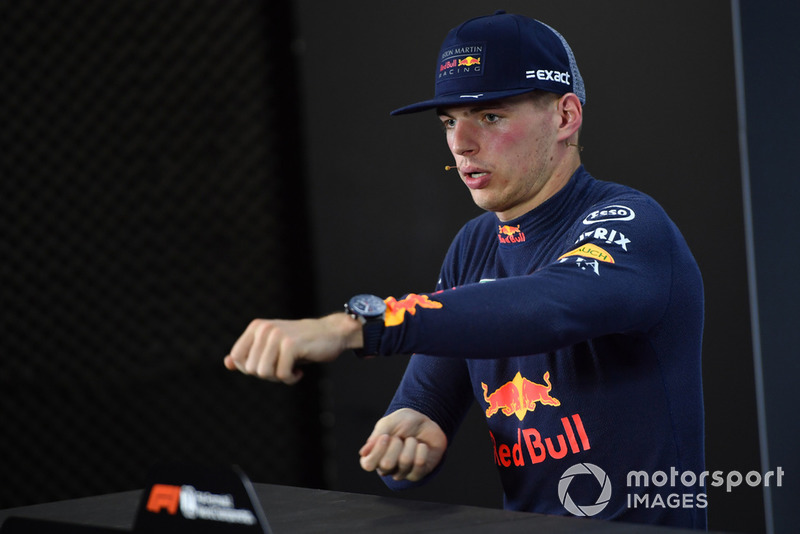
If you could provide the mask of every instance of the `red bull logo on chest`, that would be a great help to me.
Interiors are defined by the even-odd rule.
[[[520,225],[513,226],[507,225],[498,225],[498,238],[501,243],[518,243],[526,241],[525,234],[520,229]]]
[[[512,381],[505,383],[489,395],[486,383],[481,383],[484,394],[484,399],[489,405],[486,410],[486,417],[490,418],[500,411],[507,416],[515,415],[521,422],[529,410],[533,412],[536,408],[537,403],[553,406],[561,406],[561,401],[550,395],[551,387],[549,371],[544,373],[543,378],[545,384],[536,383],[525,378],[518,371]]]
[[[509,468],[520,467],[542,463],[549,459],[559,460],[570,454],[577,454],[591,449],[589,438],[579,414],[574,414],[570,417],[562,417],[560,421],[563,432],[552,436],[543,435],[537,428],[518,428],[516,434],[516,441],[511,443],[503,443],[496,438],[493,432],[489,432],[493,444],[495,463],[499,466]]]

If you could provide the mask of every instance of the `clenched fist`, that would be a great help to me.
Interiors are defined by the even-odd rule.
[[[302,369],[297,368],[299,364],[311,362],[332,362],[345,350],[363,347],[363,337],[360,323],[344,313],[336,313],[317,319],[282,320],[254,319],[232,347],[230,354],[225,357],[224,364],[229,370],[236,370],[271,381],[295,384],[303,377]]]

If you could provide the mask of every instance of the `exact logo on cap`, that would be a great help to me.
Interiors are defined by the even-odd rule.
[[[549,81],[558,82],[570,86],[570,73],[566,72],[560,72],[556,70],[540,69],[533,69],[531,70],[526,70],[526,78],[530,79],[533,78],[543,81]]]
[[[442,51],[437,76],[437,83],[457,77],[476,76],[481,76],[483,73],[483,64],[485,60],[485,43],[470,43],[468,44],[461,44],[449,48]]]

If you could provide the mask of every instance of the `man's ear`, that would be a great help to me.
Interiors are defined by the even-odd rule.
[[[560,114],[561,120],[559,136],[559,141],[565,141],[571,138],[580,128],[582,124],[582,106],[577,96],[573,93],[565,93],[557,102],[557,110]]]

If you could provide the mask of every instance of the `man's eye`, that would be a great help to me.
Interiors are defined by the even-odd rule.
[[[491,122],[496,122],[501,118],[497,115],[492,113],[487,113],[484,117],[484,119],[488,122],[493,123]]]
[[[456,122],[455,119],[446,119],[442,121],[442,126],[446,129],[450,129],[454,127]]]

